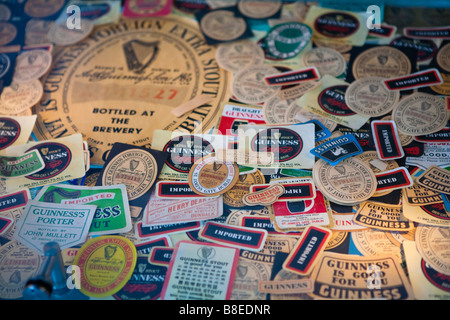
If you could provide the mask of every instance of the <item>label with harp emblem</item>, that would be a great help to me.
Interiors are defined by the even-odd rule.
[[[43,81],[44,94],[36,109],[37,119],[34,133],[39,140],[43,140],[81,132],[88,143],[92,165],[103,165],[114,142],[150,147],[154,130],[159,129],[190,133],[206,131],[214,125],[220,102],[229,100],[228,82],[230,77],[227,71],[220,68],[215,59],[215,48],[206,43],[196,23],[180,17],[159,17],[152,19],[129,19],[95,28],[88,38],[69,47],[65,47],[53,57],[53,67]],[[210,96],[213,100],[177,118],[169,111],[201,94]],[[170,55],[162,54],[170,51]],[[88,117],[91,121],[84,121]]]

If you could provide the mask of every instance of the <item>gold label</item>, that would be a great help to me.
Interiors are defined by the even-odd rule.
[[[182,18],[161,17],[148,19],[132,19],[99,27],[86,39],[72,46],[62,49],[54,58],[53,68],[44,81],[44,96],[36,110],[38,118],[34,132],[39,140],[48,139],[82,131],[90,148],[92,164],[103,164],[113,143],[118,142],[149,147],[154,129],[189,132],[200,132],[208,129],[212,126],[218,111],[219,102],[228,100],[228,73],[220,68],[215,61],[215,48],[207,45],[196,24]],[[177,118],[169,111],[199,94],[212,96],[213,101]],[[163,53],[170,52],[170,56]]]
[[[353,219],[358,224],[372,228],[389,231],[406,231],[413,228],[413,224],[402,215],[402,205],[390,205],[366,201],[361,204]]]

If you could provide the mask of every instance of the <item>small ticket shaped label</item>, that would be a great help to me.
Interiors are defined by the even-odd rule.
[[[284,183],[284,179],[278,180],[275,183],[280,184],[284,187],[284,193],[278,197],[277,201],[296,201],[311,200],[316,197],[316,189],[312,179],[308,179],[304,178],[302,182],[290,182],[289,179]],[[261,191],[273,185],[274,184],[258,184],[250,186],[250,192],[253,193]]]
[[[167,267],[169,264],[173,254],[174,249],[175,248],[171,247],[156,246],[152,248],[150,253],[148,257],[148,261],[153,264]]]
[[[385,80],[383,82],[385,86],[388,90],[408,90],[442,84],[443,80],[440,72],[436,68],[432,68],[414,73],[406,76],[398,77]]]
[[[156,196],[159,198],[167,199],[186,198],[191,198],[204,197],[194,192],[193,192],[189,185],[189,181],[158,181],[155,186]]]
[[[0,150],[4,149],[11,146],[16,145],[26,144],[28,142],[31,133],[36,121],[36,115],[32,115],[30,116],[8,116],[0,117],[0,123],[1,127],[0,132]]]
[[[206,240],[221,244],[251,251],[260,251],[263,247],[268,234],[266,230],[254,228],[250,228],[227,225],[208,221],[203,227],[199,233],[199,237],[200,237]]]
[[[304,231],[301,237],[283,264],[283,268],[285,269],[304,276],[310,274],[315,264],[324,250],[331,236],[332,232],[328,229],[310,225]]]
[[[405,27],[403,30],[404,35],[411,38],[422,39],[450,39],[450,26],[447,26],[443,27]]]
[[[201,227],[200,222],[192,222],[178,223],[158,225],[144,226],[142,221],[135,224],[135,232],[136,236],[140,239],[142,238],[146,238],[158,236],[162,236],[173,233],[194,231],[195,230],[199,230]]]
[[[239,250],[235,248],[227,247],[212,243],[182,240],[177,243],[173,252],[173,257],[170,261],[161,295],[161,300],[225,300],[230,299],[239,257]],[[213,288],[208,284],[215,283]]]
[[[31,198],[29,189],[23,189],[18,191],[0,196],[0,213],[18,208],[20,208],[25,207],[28,202]]]
[[[259,205],[269,205],[277,201],[280,196],[284,193],[285,189],[281,184],[273,184],[268,186],[264,186],[263,188],[258,191],[256,191],[246,194],[242,199],[245,204],[250,206]]]
[[[378,155],[381,160],[392,160],[396,159],[403,158],[405,154],[403,150],[396,126],[395,121],[391,120],[375,120],[371,122],[371,131],[374,141],[376,149]]]
[[[307,81],[318,80],[320,79],[320,75],[316,67],[309,67],[303,69],[292,71],[283,72],[279,74],[271,75],[265,77],[264,80],[268,85],[272,85],[279,86],[289,85],[301,83]]]
[[[398,189],[407,188],[412,186],[414,182],[408,170],[404,167],[400,167],[394,169],[374,174],[377,180],[377,193],[381,192],[397,190]]]

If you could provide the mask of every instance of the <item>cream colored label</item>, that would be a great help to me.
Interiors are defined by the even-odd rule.
[[[389,231],[406,231],[413,228],[413,224],[403,216],[401,205],[391,205],[366,201],[361,204],[353,219],[356,223],[367,227]]]
[[[403,191],[402,199],[403,213],[406,218],[410,220],[418,223],[427,224],[437,227],[450,227],[450,220],[447,212],[443,208],[443,203],[439,203],[435,204],[419,206],[420,205],[411,205],[408,203],[406,194]],[[436,208],[432,207],[436,205]]]
[[[1,94],[0,99],[0,112],[4,114],[12,115],[16,115],[32,107],[39,102],[43,94],[43,86],[39,80],[36,79],[31,81],[22,83],[12,82],[10,86],[4,88]]]
[[[441,194],[415,183],[411,186],[403,189],[404,200],[408,204],[412,206],[419,206],[438,203],[442,203],[443,201]]]
[[[371,228],[366,230],[356,231],[351,233],[352,240],[358,250],[362,255],[367,256],[374,256],[378,255],[387,254],[393,255],[397,258],[399,262],[402,262],[402,257],[401,250],[400,246],[392,242],[387,236],[387,232],[380,230]]]
[[[446,275],[450,276],[450,228],[446,227],[437,227],[420,224],[417,228],[415,235],[416,247],[425,261],[434,269]]]
[[[264,63],[264,52],[262,48],[256,43],[250,40],[246,39],[244,40],[236,41],[225,43],[219,44],[216,53],[216,59],[221,68],[231,72],[237,72],[248,66],[253,65],[260,65]]]
[[[65,48],[55,55],[53,67],[44,81],[44,96],[36,110],[38,118],[34,132],[39,140],[51,139],[64,135],[80,132],[84,134],[90,148],[92,164],[103,164],[113,143],[118,142],[149,147],[155,128],[189,133],[207,131],[213,124],[217,115],[219,102],[228,100],[228,84],[229,74],[218,66],[215,60],[215,48],[207,45],[203,40],[203,36],[194,22],[178,17],[159,17],[151,19],[130,19],[96,28],[88,38],[74,46]],[[195,109],[179,118],[173,116],[170,111],[183,103],[191,100],[199,94],[207,95],[213,98],[212,102]]]
[[[233,284],[233,288],[230,300],[262,300],[266,299],[266,292],[260,292],[258,284],[262,281],[267,281],[270,279],[271,265],[250,260],[240,257],[238,262]]]
[[[260,281],[258,285],[259,285],[259,291],[262,292],[274,294],[291,294],[304,293],[308,293],[313,291],[313,285],[311,279],[299,279],[295,280],[273,281]]]
[[[21,145],[27,143],[36,121],[36,115],[31,115],[29,116],[0,116],[0,139],[3,141],[0,144],[0,150],[16,145]]]
[[[343,74],[346,70],[347,64],[342,54],[334,49],[326,47],[318,47],[304,53],[302,56],[303,63],[307,66],[316,66],[319,72],[322,76],[326,74],[337,77]]]

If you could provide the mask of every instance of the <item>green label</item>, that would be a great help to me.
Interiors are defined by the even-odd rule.
[[[46,166],[38,150],[33,150],[20,156],[0,156],[0,176],[6,178],[26,176],[32,174],[41,170]]]

